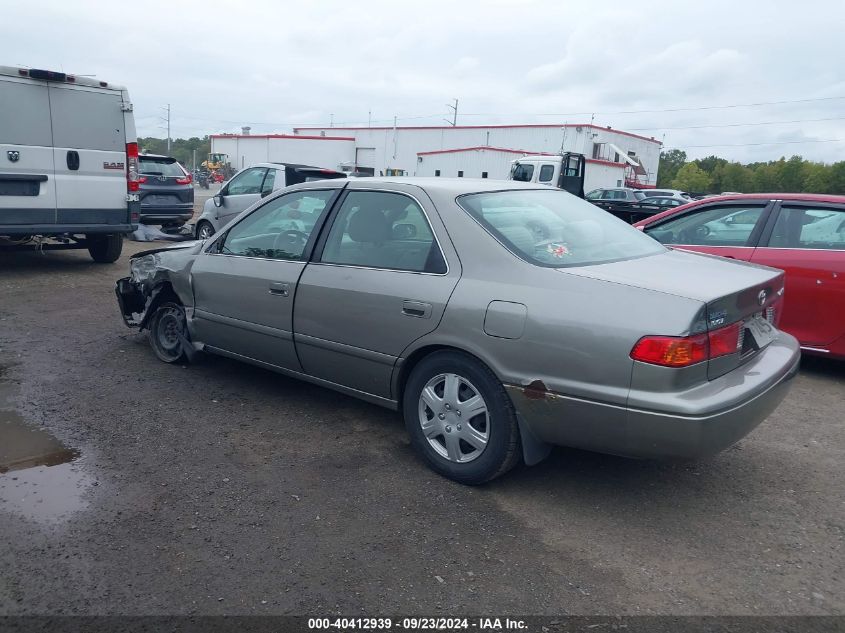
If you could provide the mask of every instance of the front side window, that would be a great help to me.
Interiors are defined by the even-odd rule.
[[[325,263],[418,272],[446,273],[446,265],[441,252],[423,211],[413,199],[401,194],[388,192],[355,191],[348,193],[334,221],[326,242],[321,259]]]
[[[262,258],[299,261],[303,260],[305,248],[326,207],[335,191],[329,190],[307,190],[281,196],[260,207],[229,229],[217,251],[223,254]]]
[[[509,191],[471,194],[458,198],[459,205],[483,227],[516,255],[534,264],[549,267],[562,267],[604,263],[663,253],[665,248],[633,227],[596,206],[562,191],[550,190]]]
[[[512,180],[523,182],[530,182],[533,176],[534,170],[534,164],[521,164],[519,163],[514,166],[512,174]]]
[[[267,170],[264,168],[250,168],[238,174],[232,179],[227,187],[226,195],[259,194],[264,177]]]
[[[839,250],[845,250],[845,210],[830,208],[816,208],[783,207],[775,224],[769,243],[770,247],[785,248]]]
[[[765,204],[746,206],[709,207],[662,223],[657,226],[646,228],[645,232],[662,243],[669,244],[712,246],[728,246],[739,247],[746,246],[752,233],[760,218]]]
[[[539,172],[538,181],[541,182],[549,182],[552,180],[554,173],[554,165],[542,165]]]

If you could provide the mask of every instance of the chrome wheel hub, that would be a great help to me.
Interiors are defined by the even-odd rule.
[[[442,457],[456,463],[467,463],[477,458],[484,452],[489,440],[489,413],[487,405],[477,388],[468,379],[453,373],[444,373],[434,377],[426,383],[420,395],[418,409],[420,425],[427,440],[432,448]]]

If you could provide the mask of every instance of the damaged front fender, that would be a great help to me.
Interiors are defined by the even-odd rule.
[[[123,320],[128,327],[144,329],[160,304],[166,300],[178,300],[187,311],[193,307],[193,295],[190,285],[190,270],[204,243],[200,242],[182,243],[171,247],[150,250],[136,254],[130,260],[130,276],[119,279],[116,284],[115,291]]]

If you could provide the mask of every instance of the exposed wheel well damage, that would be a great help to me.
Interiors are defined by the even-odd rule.
[[[440,344],[433,344],[425,346],[413,351],[404,361],[400,367],[394,385],[394,392],[401,411],[406,385],[410,376],[414,369],[424,358],[438,351],[453,351],[465,354],[489,368],[489,365],[472,353],[455,346]],[[528,465],[533,465],[545,459],[551,451],[552,446],[537,438],[531,431],[517,410],[517,420],[519,427],[523,458],[524,462]]]

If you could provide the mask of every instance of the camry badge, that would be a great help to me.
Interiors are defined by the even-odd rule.
[[[7,152],[7,156],[10,162],[16,162],[19,160],[20,156],[20,152],[15,150],[10,150],[8,151]]]
[[[762,306],[766,302],[767,294],[766,290],[762,290],[758,293],[758,297],[757,295],[759,305]]]

